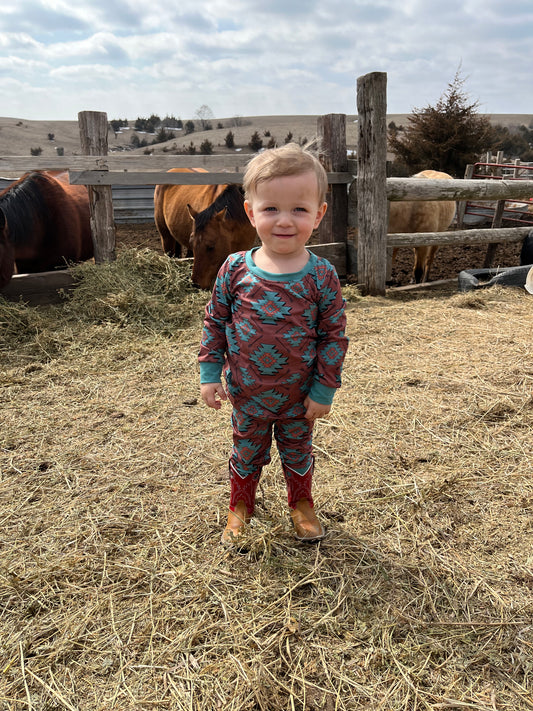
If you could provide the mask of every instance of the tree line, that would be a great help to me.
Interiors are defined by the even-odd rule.
[[[174,116],[166,116],[162,118],[155,114],[147,118],[138,116],[133,123],[132,129],[140,133],[153,135],[151,142],[135,133],[132,134],[130,143],[133,148],[147,148],[151,145],[167,142],[176,138],[176,131],[183,131],[183,135],[189,135],[195,132],[197,128],[203,131],[213,130],[212,113],[208,106],[204,105],[196,112],[197,122],[189,120],[184,123],[181,119]],[[276,147],[278,143],[269,130],[265,130],[262,138],[258,131],[254,131],[251,135],[247,145],[252,151],[257,152],[264,148],[271,148]],[[116,134],[125,128],[131,128],[128,119],[117,118],[109,121],[109,127]],[[204,154],[212,154],[214,150],[214,144],[206,138],[199,146],[199,153]],[[234,132],[230,129],[224,138],[224,145],[229,149],[236,148]],[[190,154],[196,154],[198,149],[192,140],[189,145],[179,152]],[[237,116],[229,120],[229,124],[234,127],[245,125],[245,121]],[[293,140],[293,135],[290,130],[283,141],[287,143]],[[220,129],[225,126],[219,121],[215,128]],[[308,139],[298,139],[303,145]]]

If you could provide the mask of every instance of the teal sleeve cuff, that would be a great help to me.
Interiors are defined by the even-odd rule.
[[[319,404],[326,405],[331,405],[333,401],[334,395],[336,391],[336,388],[329,387],[315,381],[313,381],[309,394],[310,399]]]
[[[200,384],[211,383],[216,383],[221,382],[222,366],[220,363],[210,362],[200,362]]]

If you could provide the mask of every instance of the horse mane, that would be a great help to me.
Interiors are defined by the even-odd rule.
[[[229,184],[225,188],[215,199],[212,204],[197,214],[195,220],[195,231],[202,232],[214,216],[223,209],[225,208],[227,217],[239,223],[248,224],[248,218],[244,209],[244,194],[242,189],[239,185],[233,184]]]
[[[39,172],[33,172],[24,176],[19,180],[0,194],[0,208],[4,214],[8,228],[9,240],[12,244],[23,245],[30,239],[35,226],[36,220],[48,215],[48,208],[42,188],[42,181],[48,179]]]

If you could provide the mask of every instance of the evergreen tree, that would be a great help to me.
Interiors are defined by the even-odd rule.
[[[226,135],[225,140],[225,144],[228,149],[232,149],[235,145],[234,140],[234,135],[232,131],[230,129]]]
[[[161,126],[161,127],[157,133],[156,138],[154,141],[156,143],[162,143],[171,140],[175,137],[174,133]]]
[[[249,144],[248,144],[251,150],[258,152],[263,146],[263,141],[259,135],[258,131],[255,131],[251,136]]]
[[[489,119],[477,114],[478,102],[468,103],[468,96],[463,90],[464,81],[457,72],[453,81],[434,107],[430,105],[423,109],[414,109],[413,114],[408,117],[409,125],[402,130],[394,126],[389,126],[389,148],[396,156],[399,162],[407,165],[413,173],[427,168],[442,171],[456,177],[463,177],[466,165],[478,161],[481,153],[491,147],[492,128]]]

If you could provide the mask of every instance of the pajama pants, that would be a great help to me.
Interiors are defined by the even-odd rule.
[[[250,515],[254,512],[255,497],[263,466],[270,462],[270,452],[273,432],[279,453],[286,482],[289,507],[295,508],[299,499],[308,499],[312,507],[311,487],[314,463],[312,447],[313,424],[302,416],[298,418],[285,418],[273,415],[271,419],[257,419],[234,408],[232,415],[233,433],[233,446],[229,464],[231,490],[230,497],[230,509],[234,511],[237,503],[242,500],[246,503],[247,510]]]

